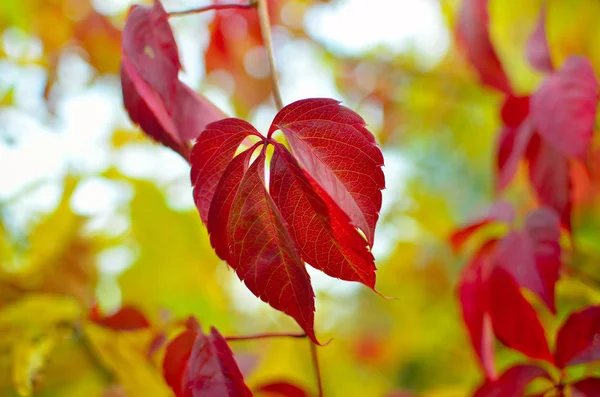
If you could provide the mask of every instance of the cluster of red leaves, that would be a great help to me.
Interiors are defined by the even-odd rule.
[[[359,115],[332,99],[305,99],[287,106],[277,114],[266,137],[244,120],[224,117],[210,102],[179,81],[177,75],[181,67],[177,47],[164,10],[157,0],[153,7],[133,6],[128,16],[123,35],[121,74],[124,102],[131,119],[149,135],[189,159],[195,201],[202,220],[207,227],[216,253],[234,269],[239,277],[257,297],[293,317],[314,342],[318,343],[314,331],[314,294],[305,262],[333,277],[362,283],[375,289],[375,263],[370,251],[381,204],[381,191],[384,187],[383,158],[374,138]],[[282,131],[292,151],[272,138],[272,133]],[[236,155],[250,137],[258,138],[259,142]],[[272,158],[267,162],[267,147],[273,147]],[[196,138],[190,154],[189,140]],[[268,183],[265,176],[268,167]]]
[[[507,76],[490,40],[487,0],[465,0],[462,6],[457,35],[483,84],[493,88],[506,95],[501,112],[503,127],[499,134],[497,157],[497,191],[501,192],[514,177],[521,159],[527,161],[530,181],[542,207],[527,216],[523,230],[512,230],[500,240],[492,240],[485,243],[464,270],[458,288],[465,321],[475,350],[482,364],[487,380],[476,393],[477,397],[523,395],[528,384],[538,377],[553,381],[560,396],[565,387],[563,379],[553,379],[544,368],[533,365],[516,365],[497,378],[494,370],[493,335],[506,346],[519,351],[532,359],[543,360],[561,370],[567,366],[591,362],[600,358],[595,337],[600,331],[600,307],[590,307],[569,317],[557,335],[554,353],[550,351],[544,330],[533,307],[522,294],[522,288],[532,292],[555,314],[554,290],[561,265],[561,248],[559,242],[562,227],[571,232],[572,192],[571,170],[572,162],[586,163],[591,144],[599,96],[598,82],[589,61],[581,56],[569,57],[558,71],[554,68],[545,33],[545,6],[541,10],[538,22],[526,50],[527,58],[534,67],[547,74],[545,81],[532,96],[515,97]],[[457,250],[473,232],[489,223],[498,222],[512,223],[515,213],[507,203],[495,205],[486,217],[454,233],[450,240]],[[589,378],[569,385],[572,395],[593,396],[600,388],[600,379]]]
[[[225,338],[213,327],[208,335],[204,334],[199,324],[194,318],[190,317],[185,323],[185,329],[166,344],[162,367],[163,375],[166,382],[171,388],[177,397],[217,396],[221,397],[252,397],[253,393],[244,382],[244,377]],[[144,329],[151,329],[152,325],[143,314],[135,308],[128,306],[124,306],[115,313],[108,315],[101,314],[97,307],[92,307],[89,316],[91,320],[101,326],[122,332],[134,331]],[[283,381],[274,381],[253,388],[258,395],[268,397],[308,397],[308,393],[296,385]],[[163,346],[166,339],[165,330],[158,332],[157,337],[148,348],[148,356],[150,357]]]
[[[197,140],[191,158],[195,202],[210,234],[212,244],[217,254],[231,266],[254,294],[275,308],[291,315],[314,341],[314,294],[304,262],[336,278],[360,282],[373,289],[375,285],[375,265],[370,249],[381,203],[381,190],[385,183],[381,169],[383,159],[373,137],[366,129],[360,116],[331,99],[308,99],[296,102],[284,108],[275,118],[266,138],[242,119],[226,119],[210,124]],[[260,137],[260,142],[234,157],[242,142],[249,136]],[[284,146],[271,138],[275,130],[282,130],[295,155]],[[269,144],[274,147],[269,167],[268,190],[265,178],[266,149]],[[249,161],[259,147],[261,152],[251,165]],[[359,234],[357,227],[364,232],[366,239]]]

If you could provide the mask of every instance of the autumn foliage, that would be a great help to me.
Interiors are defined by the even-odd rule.
[[[42,41],[48,73],[43,95],[50,113],[56,112],[53,95],[61,86],[59,59],[72,43],[88,53],[87,61],[99,75],[118,74],[120,102],[130,122],[165,151],[176,153],[186,166],[185,191],[194,211],[186,215],[170,208],[161,190],[112,166],[101,177],[134,187],[128,230],[86,240],[85,219],[71,210],[80,177],[67,178],[55,214],[28,238],[32,248],[18,249],[0,215],[0,328],[0,353],[10,373],[5,383],[0,373],[0,391],[9,396],[59,395],[217,397],[295,397],[352,395],[395,396],[556,396],[591,397],[600,395],[600,283],[583,265],[595,261],[600,221],[594,218],[600,192],[595,132],[600,89],[595,53],[569,36],[556,33],[557,3],[537,1],[529,32],[517,58],[497,36],[501,15],[514,17],[515,8],[492,0],[462,0],[457,6],[443,5],[457,48],[434,69],[375,55],[352,57],[315,46],[336,66],[339,89],[349,101],[317,96],[282,102],[272,36],[276,25],[286,26],[286,34],[308,42],[312,40],[293,18],[309,8],[305,0],[216,1],[205,6],[168,12],[161,0],[132,5],[122,16],[121,30],[89,5],[62,18],[60,6],[35,4],[65,31]],[[185,81],[183,59],[172,19],[212,12],[203,58],[207,79],[225,80],[235,88],[226,112]],[[110,271],[110,256],[103,275],[92,263],[101,251],[123,246],[140,260],[131,268]],[[458,126],[473,125],[466,136],[457,131],[450,142],[478,161],[450,175],[448,138],[437,132]],[[260,315],[233,308],[223,290],[237,288],[271,307]],[[52,373],[69,374],[65,363],[52,367],[55,350],[89,370],[80,382],[68,377],[53,390]],[[383,171],[402,163],[398,158],[413,159],[412,180],[399,190],[395,180],[404,176]],[[267,103],[273,111],[271,123],[262,132],[252,124],[255,109]],[[477,135],[482,117],[476,109],[485,107],[493,116],[493,136]],[[333,289],[352,281],[345,294],[319,294],[320,272],[334,280],[326,288]],[[118,304],[107,305],[101,287],[115,290],[109,272],[118,273]],[[145,141],[137,130],[126,137],[113,134],[114,148]],[[483,167],[479,148],[470,144],[486,140],[492,160]],[[477,214],[465,192],[484,190]],[[284,378],[269,356],[289,364]],[[269,317],[277,314],[283,328],[269,326]],[[299,346],[278,351],[278,340]],[[451,202],[465,207],[453,218]],[[394,196],[386,209],[386,183]],[[233,282],[220,272],[229,270],[237,277]],[[120,60],[109,63],[100,49]],[[30,255],[32,265],[14,265]],[[524,70],[538,80],[517,77]],[[378,242],[390,252],[377,253]],[[157,204],[145,211],[144,200]],[[327,300],[339,300],[333,311]],[[446,71],[459,71],[446,81]],[[266,375],[254,376],[257,365]],[[37,30],[48,22],[35,20]],[[254,347],[239,348],[238,341]],[[405,132],[416,128],[416,137]]]

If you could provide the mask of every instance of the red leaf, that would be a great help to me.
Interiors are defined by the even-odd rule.
[[[600,360],[600,306],[592,306],[570,315],[557,333],[555,359],[557,367],[562,368],[571,365],[575,365]]]
[[[497,397],[520,396],[524,396],[527,385],[537,378],[544,378],[551,379],[548,373],[543,369],[539,367],[530,365],[518,365],[507,369],[496,381],[487,381],[475,392],[474,397]]]
[[[531,105],[531,115],[534,126],[538,133],[556,150],[566,157],[574,157],[584,160],[593,135],[597,106],[599,97],[598,82],[588,59],[578,56],[572,56],[567,59],[561,70],[549,76],[536,93],[532,96]]]
[[[194,198],[202,220],[207,225],[210,205],[220,180],[243,140],[250,135],[262,137],[251,124],[239,119],[229,118],[208,125],[196,141],[190,161],[193,165],[191,172],[191,180],[194,186]]]
[[[506,93],[511,93],[512,89],[491,41],[489,31],[488,0],[463,0],[462,6],[460,11],[457,34],[460,42],[465,48],[467,57],[478,73],[483,84],[497,89]]]
[[[159,0],[155,0],[153,7],[135,5],[131,7],[123,30],[122,53],[123,58],[131,68],[130,72],[136,75],[131,78],[144,80],[158,95],[169,112],[174,103],[178,71],[181,69],[177,46],[170,27],[167,15]]]
[[[495,335],[506,346],[519,351],[531,358],[546,360],[552,363],[552,356],[549,350],[544,330],[533,308],[521,294],[517,282],[511,277],[507,271],[495,266],[490,275],[487,288],[489,303],[489,310]]]
[[[274,382],[272,383],[266,384],[259,387],[256,390],[260,392],[267,393],[268,396],[277,397],[308,397],[309,395],[304,390],[297,386],[287,382]]]
[[[245,384],[241,373],[236,363],[232,352],[224,339],[217,330],[213,327],[209,337],[199,333],[194,344],[190,358],[189,365],[189,386],[192,390],[194,397],[212,396],[235,397],[248,397],[253,395]]]
[[[188,158],[189,150],[185,142],[197,137],[207,124],[225,117],[212,103],[178,80],[177,75],[181,67],[178,55],[178,51],[166,14],[160,2],[155,1],[154,7],[132,6],[123,31],[121,77],[124,105],[132,121],[137,124],[151,137]]]
[[[499,242],[494,259],[495,263],[509,272],[515,279],[520,286],[529,289],[540,297],[552,312],[555,312],[555,296],[554,289],[559,276],[559,271],[561,264],[561,250],[559,242],[560,234],[560,222],[555,212],[549,209],[543,208],[530,213],[527,218],[524,231],[513,231]]]
[[[519,162],[525,153],[531,138],[532,132],[531,124],[527,118],[529,113],[529,97],[522,97],[508,96],[505,101],[502,108],[501,113],[504,125],[498,137],[497,168],[498,173],[496,187],[498,191],[504,189],[512,179],[517,170]]]
[[[374,259],[367,247],[367,243],[352,226],[349,219],[325,191],[321,191],[319,196],[311,184],[310,176],[304,174],[297,162],[283,145],[277,144],[271,161],[270,193],[288,226],[303,259],[312,266],[331,276],[350,281],[360,281],[374,290],[375,284],[375,269]],[[315,183],[314,187],[318,190],[319,186]]]
[[[211,333],[208,337],[199,329],[188,329],[176,337],[167,347],[163,363],[163,373],[166,381],[178,397],[220,396],[227,397],[251,397],[252,393],[244,383],[242,375],[226,342],[216,329],[211,328]]]
[[[317,342],[314,332],[314,293],[303,262],[295,248],[294,243],[278,209],[266,189],[264,181],[264,166],[265,156],[264,150],[246,172],[240,184],[238,193],[233,201],[227,227],[230,255],[229,263],[235,270],[240,278],[255,295],[275,308],[293,317],[313,341]]]
[[[503,190],[510,182],[514,176],[518,168],[519,162],[525,154],[532,137],[533,131],[529,120],[525,120],[519,127],[503,127],[499,135],[498,142],[497,165],[497,174],[496,187],[497,191]]]
[[[512,223],[514,219],[514,210],[511,204],[505,201],[498,201],[488,211],[486,215],[480,219],[458,230],[451,235],[450,242],[455,250],[459,250],[472,234],[481,228],[491,223],[498,222]]]
[[[600,378],[586,378],[571,385],[571,397],[600,397]]]
[[[495,378],[493,342],[493,337],[489,315],[488,314],[486,286],[484,282],[484,274],[485,268],[489,267],[490,256],[495,246],[496,241],[490,241],[483,246],[475,256],[472,261],[463,271],[459,281],[458,290],[462,310],[463,318],[469,332],[472,344],[476,352],[482,366],[487,377],[491,378]]]
[[[300,165],[349,217],[355,227],[361,229],[366,236],[369,246],[372,246],[375,228],[381,206],[381,192],[385,184],[382,168],[383,158],[372,134],[365,128],[365,122],[359,115],[347,108],[339,105],[338,101],[331,99],[306,99],[288,105],[277,114],[269,130],[269,136],[278,128],[284,133]]]
[[[211,204],[208,217],[207,228],[210,234],[210,241],[218,256],[233,267],[232,260],[230,260],[230,248],[228,232],[228,220],[231,212],[234,199],[237,197],[241,182],[249,165],[251,156],[255,149],[255,146],[236,156],[227,167],[223,174],[213,198]],[[194,159],[194,152],[199,145],[196,144],[192,153],[192,159]],[[196,165],[192,162],[192,173]],[[209,173],[208,178],[212,177]],[[196,189],[194,193],[196,196]]]
[[[124,306],[112,315],[106,316],[101,315],[96,307],[92,308],[90,315],[90,320],[105,327],[117,330],[122,330],[126,331],[142,329],[150,327],[150,323],[145,316],[138,310],[129,306]]]
[[[527,150],[527,157],[529,164],[529,174],[531,182],[541,203],[555,210],[560,216],[562,224],[568,229],[571,230],[571,221],[572,199],[571,197],[572,185],[570,177],[570,165],[567,159],[547,143],[538,135],[534,135]]]
[[[198,332],[191,330],[186,330],[180,334],[167,345],[163,362],[163,375],[167,383],[174,392],[177,397],[191,396],[187,389],[188,379],[189,378],[188,369],[189,360]]]
[[[551,72],[554,70],[549,47],[546,35],[546,15],[547,11],[545,5],[543,5],[539,15],[536,27],[528,43],[526,51],[527,58],[532,65],[538,70],[546,72]]]

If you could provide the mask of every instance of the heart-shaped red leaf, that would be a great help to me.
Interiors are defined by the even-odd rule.
[[[177,397],[195,397],[212,396],[235,397],[251,397],[252,393],[245,384],[241,373],[230,349],[225,340],[215,328],[211,328],[211,335],[206,335],[198,328],[185,330],[168,344],[163,362],[163,372],[165,379]]]
[[[367,247],[367,243],[352,226],[348,217],[324,191],[317,193],[318,185],[309,181],[310,176],[304,173],[292,155],[281,144],[276,144],[271,162],[270,193],[288,226],[301,256],[307,263],[331,276],[350,281],[358,281],[374,289],[375,285],[375,270],[374,259]]]
[[[340,105],[338,101],[331,99],[306,99],[288,105],[277,114],[269,130],[269,137],[277,128],[284,133],[300,165],[349,217],[355,227],[359,228],[366,236],[368,243],[372,247],[375,228],[381,206],[381,191],[385,185],[384,176],[382,170],[383,158],[373,136],[365,127],[365,122],[358,114]]]
[[[166,13],[159,1],[155,1],[153,7],[133,6],[130,11],[123,31],[121,77],[124,105],[132,121],[137,124],[151,137],[188,158],[189,150],[185,142],[197,137],[207,124],[225,117],[223,113],[205,98],[201,96],[179,80],[177,76],[181,66],[178,54],[178,49],[168,22]]]
[[[529,174],[530,180],[541,203],[555,210],[560,216],[561,222],[567,229],[571,230],[572,190],[572,185],[570,177],[570,165],[568,160],[537,134],[532,137],[529,147],[527,150],[527,157],[529,164]]]
[[[513,231],[499,241],[494,260],[497,266],[504,268],[512,275],[520,286],[529,289],[540,297],[552,312],[555,312],[555,285],[559,277],[559,272],[561,264],[561,250],[559,242],[560,236],[560,220],[554,211],[543,207],[531,213],[527,217],[524,231]]]
[[[512,89],[491,41],[489,29],[488,0],[463,0],[460,12],[457,31],[458,38],[466,51],[466,56],[478,73],[483,84],[489,86],[506,93],[511,93]]]
[[[589,60],[580,56],[570,56],[561,69],[547,78],[537,92],[531,98],[531,116],[535,129],[553,148],[566,157],[573,157],[584,160],[593,135],[597,107],[599,96],[598,82],[591,64]]]
[[[524,396],[527,386],[534,380],[538,378],[544,378],[551,379],[547,371],[539,367],[531,365],[518,365],[507,369],[496,381],[487,381],[475,392],[474,397],[493,397]]]
[[[554,70],[546,34],[546,6],[543,5],[539,15],[536,27],[527,45],[526,52],[527,59],[528,59],[532,66],[541,71],[547,72],[551,72]]]
[[[522,295],[515,279],[505,270],[499,267],[495,267],[490,274],[487,286],[489,310],[494,332],[498,339],[506,346],[519,351],[532,358],[545,360],[552,363],[552,356],[549,350],[544,330],[533,307]]]
[[[586,378],[570,385],[571,392],[570,397],[600,397],[600,378]]]
[[[560,329],[557,335],[556,344],[555,359],[557,367],[562,368],[567,366],[585,363],[600,360],[600,306],[592,306],[570,315]]]

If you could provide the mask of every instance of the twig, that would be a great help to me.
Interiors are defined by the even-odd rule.
[[[313,341],[309,340],[311,351],[311,355],[317,383],[318,387],[318,397],[322,397],[324,396],[323,391],[322,381],[320,369],[316,347],[316,345]]]
[[[277,72],[275,62],[270,23],[267,0],[256,0],[257,5],[257,9],[263,42],[267,54],[270,70],[270,75],[274,100],[278,110],[283,109],[283,102],[279,88]]]
[[[207,6],[191,9],[179,11],[173,11],[168,13],[169,17],[190,15],[214,10],[235,9],[248,9],[256,7],[256,1],[252,0],[247,4],[241,4],[237,3],[231,4],[214,4]]]
[[[262,333],[264,334],[259,334],[243,336],[235,336],[225,337],[225,341],[240,341],[251,340],[271,338],[279,338],[283,337],[296,338],[306,338],[307,335],[304,333]]]

